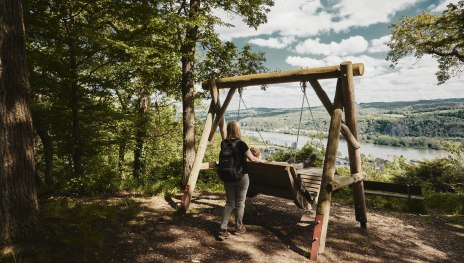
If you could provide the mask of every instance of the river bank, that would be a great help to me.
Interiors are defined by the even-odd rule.
[[[448,155],[448,153],[444,151],[431,149],[421,149],[406,147],[399,147],[383,145],[379,145],[370,143],[361,143],[361,153],[376,158],[380,158],[392,161],[394,156],[402,156],[410,160],[417,161],[425,159],[433,159],[439,157],[444,157]],[[270,142],[270,144],[286,147],[290,147],[296,143],[297,135],[269,132],[260,132],[260,133],[264,140]],[[318,138],[312,138],[300,135],[298,142],[297,148],[301,148],[309,141],[313,140],[314,143],[322,143],[325,148],[327,141],[325,138],[320,139]],[[339,147],[339,157],[343,158],[348,156],[348,148],[345,140],[340,140]],[[258,141],[262,141],[258,132],[249,130],[243,129],[243,134]]]

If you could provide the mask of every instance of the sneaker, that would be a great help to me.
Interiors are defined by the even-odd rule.
[[[240,235],[246,232],[246,228],[243,224],[241,227],[237,229],[234,233],[236,235]]]
[[[219,235],[218,233],[218,237],[221,241],[222,240],[229,238],[229,234],[230,235],[228,231],[229,230],[220,230]]]

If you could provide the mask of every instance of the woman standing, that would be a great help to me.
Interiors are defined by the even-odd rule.
[[[218,237],[222,240],[229,237],[228,224],[232,210],[236,209],[235,230],[234,234],[238,235],[244,233],[246,229],[242,222],[243,218],[246,196],[249,185],[249,179],[246,168],[246,158],[253,162],[260,162],[260,159],[253,156],[247,144],[241,140],[240,124],[236,121],[230,121],[227,125],[227,137],[221,144],[221,149],[225,143],[230,143],[239,157],[240,169],[244,176],[240,180],[232,182],[224,181],[224,186],[226,194],[226,203],[224,208],[222,220]]]

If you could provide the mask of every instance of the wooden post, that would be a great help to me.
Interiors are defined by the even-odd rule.
[[[341,63],[340,67],[342,72],[342,83],[344,103],[345,113],[345,121],[351,132],[357,141],[357,123],[355,99],[353,79],[353,71],[351,61]],[[363,182],[361,181],[353,184],[353,193],[355,205],[355,210],[356,220],[360,222],[362,228],[366,228],[367,221],[366,206],[365,199]],[[360,149],[355,149],[348,143],[348,149],[351,174],[362,173]]]
[[[221,104],[219,94],[219,90],[216,85],[215,82],[215,80],[209,80],[209,83],[208,81],[211,91],[212,99],[214,103],[215,113],[215,115],[219,115],[217,114],[219,113],[221,108]],[[226,127],[224,117],[220,118],[219,127],[222,139],[223,140],[227,137],[226,132]]]
[[[341,127],[342,110],[338,108],[333,111],[330,125],[327,146],[324,163],[321,185],[316,213],[316,224],[313,236],[313,240],[311,248],[311,260],[317,260],[317,256],[325,250],[325,244],[331,204],[331,193],[328,189],[329,183],[333,181],[336,167],[336,155],[338,150],[339,138]]]
[[[192,196],[195,189],[196,183],[198,178],[199,172],[202,166],[202,162],[204,157],[208,141],[210,141],[209,136],[212,129],[213,123],[213,114],[215,111],[215,102],[216,101],[212,100],[210,106],[206,119],[202,134],[195,157],[194,161],[183,196],[180,209],[184,212],[188,211]],[[225,109],[227,106],[226,103],[223,107],[222,116],[219,114],[216,115],[217,125],[220,119],[224,114]],[[211,85],[211,93],[214,97],[214,85]]]
[[[226,110],[237,88],[231,88],[229,91],[227,96],[220,110],[216,115],[214,122],[212,125],[210,133],[208,139],[208,141],[211,141],[213,138],[216,130],[219,125],[220,122],[223,118]]]
[[[330,100],[328,96],[321,86],[317,80],[311,80],[309,82],[313,88],[316,94],[319,98],[323,104],[329,114],[332,115],[333,110],[334,106]],[[351,132],[347,125],[342,122],[341,130],[343,135],[346,140],[352,147],[356,149],[361,148],[358,142]],[[336,95],[334,101],[340,103],[343,108],[343,99],[341,93],[341,83],[339,78],[337,84],[337,89]]]

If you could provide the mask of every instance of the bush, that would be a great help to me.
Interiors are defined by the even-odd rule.
[[[433,192],[428,194],[425,201],[427,208],[436,209],[448,213],[460,215],[464,215],[464,192],[454,193]]]
[[[285,150],[278,151],[274,153],[267,158],[268,161],[284,162],[294,157],[296,157],[295,163],[300,163],[308,160],[311,155],[314,154],[318,157],[312,166],[318,167],[322,167],[323,165],[324,153],[325,155],[324,149],[319,145],[314,145],[309,141],[299,150]]]

